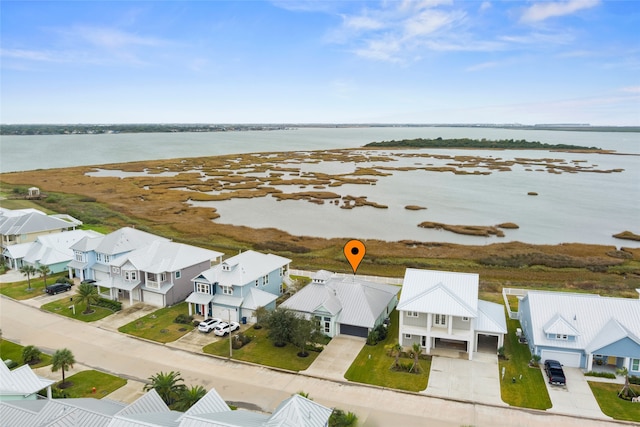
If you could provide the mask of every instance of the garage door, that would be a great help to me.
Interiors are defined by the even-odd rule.
[[[543,362],[548,359],[558,360],[561,364],[567,367],[580,367],[581,356],[579,353],[558,351],[546,350],[542,350],[541,359]]]
[[[231,317],[231,321],[238,321],[238,314],[234,308],[228,309],[227,308],[214,305],[212,309],[212,317],[219,318],[226,322],[229,320],[229,314]],[[230,314],[228,313],[230,309]]]
[[[341,324],[340,327],[340,334],[355,336],[362,337],[366,338],[368,335],[368,329],[369,328],[350,325]]]
[[[143,300],[146,304],[153,305],[158,307],[162,307],[164,306],[164,302],[163,295],[147,291],[143,291]]]

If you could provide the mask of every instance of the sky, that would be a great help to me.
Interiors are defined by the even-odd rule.
[[[231,1],[71,1],[4,1],[0,2],[0,124],[15,123],[484,123],[501,124],[588,123],[594,125],[640,125],[640,2],[635,0],[465,1],[430,0],[336,1],[315,0]]]

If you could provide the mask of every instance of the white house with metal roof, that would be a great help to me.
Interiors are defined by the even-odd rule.
[[[23,210],[7,210],[5,209],[0,212],[0,247],[3,249],[14,244],[29,243],[35,241],[38,236],[41,236],[75,229],[79,222],[76,220],[72,222],[44,214],[40,211],[31,209]]]
[[[433,348],[454,348],[467,353],[470,361],[479,347],[487,344],[496,350],[503,345],[504,335],[507,331],[504,306],[478,299],[479,276],[475,274],[415,269],[408,268],[405,273],[400,301],[397,308],[399,313],[399,343],[404,347],[409,347],[417,342],[426,354],[431,354]]]
[[[197,313],[205,317],[216,317],[225,320],[255,322],[255,310],[259,307],[274,309],[277,297],[283,293],[286,286],[291,283],[289,277],[289,265],[291,260],[277,255],[260,253],[252,250],[248,250],[225,260],[221,263],[192,276],[192,291],[186,300],[189,304],[189,314]]]
[[[0,401],[25,400],[34,400],[38,398],[37,393],[46,388],[48,398],[51,398],[51,385],[56,382],[39,376],[34,373],[29,365],[23,365],[11,371],[5,364],[0,361]],[[0,425],[9,425],[1,423]]]
[[[565,366],[582,368],[587,371],[596,370],[601,365],[617,368],[626,367],[631,375],[640,375],[640,299],[604,297],[594,294],[585,294],[544,291],[528,291],[520,300],[518,306],[518,315],[523,333],[527,339],[532,354],[539,355],[542,361],[549,359],[557,360]]]
[[[320,322],[322,332],[328,336],[332,337],[339,334],[365,337],[388,317],[398,302],[397,296],[400,291],[400,287],[393,285],[371,282],[360,279],[356,276],[342,278],[321,269],[312,279],[312,281],[279,306],[301,314],[309,318],[313,317]]]

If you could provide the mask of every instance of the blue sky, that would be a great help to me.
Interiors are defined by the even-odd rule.
[[[636,1],[563,0],[559,1],[333,1],[150,1],[0,2],[1,123],[491,123],[590,123],[596,125],[640,125],[640,3]]]

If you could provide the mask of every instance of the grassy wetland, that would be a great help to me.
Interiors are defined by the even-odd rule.
[[[17,200],[29,186],[38,186],[44,194],[43,198],[32,202],[42,209],[73,215],[90,227],[105,233],[123,226],[132,226],[179,241],[232,254],[248,249],[273,252],[292,259],[294,269],[324,269],[341,272],[351,271],[342,252],[345,239],[296,236],[274,228],[257,229],[217,223],[218,213],[214,207],[199,206],[198,202],[220,201],[241,198],[273,197],[279,200],[292,199],[315,204],[331,204],[344,209],[357,209],[364,206],[380,209],[387,208],[384,200],[373,200],[353,194],[340,194],[339,190],[344,184],[375,185],[383,176],[409,169],[458,174],[488,174],[505,172],[516,164],[543,173],[616,173],[620,170],[602,170],[583,161],[567,162],[559,158],[545,158],[504,160],[499,157],[375,151],[358,149],[273,153],[260,153],[138,162],[10,173],[0,174],[1,190],[7,198],[1,202],[4,208],[25,207],[25,200]],[[515,287],[593,292],[602,294],[638,298],[634,288],[640,288],[640,249],[583,244],[537,245],[515,242],[472,245],[404,240],[399,241],[365,240],[367,253],[358,270],[359,274],[401,277],[407,267],[479,273],[483,297],[494,300],[503,287]],[[441,227],[470,233],[502,233],[519,226],[509,222],[490,226],[426,223],[421,226]],[[311,171],[305,166],[324,162],[340,165],[348,162],[359,164],[354,171]],[[431,159],[443,160],[438,165],[393,166],[396,157],[406,157],[427,162]],[[427,206],[405,206],[410,210],[427,210]]]

